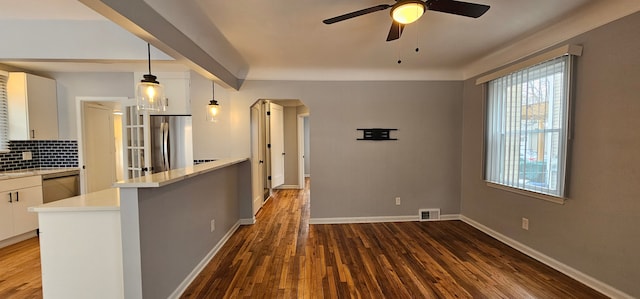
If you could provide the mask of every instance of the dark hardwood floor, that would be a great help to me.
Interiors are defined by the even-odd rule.
[[[309,225],[309,190],[279,190],[257,215],[258,222],[251,226],[243,226],[236,232],[183,294],[182,298],[607,298],[590,288],[520,253],[466,224],[459,221],[327,225]],[[34,238],[11,246],[0,249],[0,298],[42,298],[38,239]]]
[[[322,225],[309,225],[309,182],[305,190],[281,190],[259,211],[256,225],[240,227],[183,294],[182,298],[607,298],[601,294],[570,278],[530,258],[460,221]]]

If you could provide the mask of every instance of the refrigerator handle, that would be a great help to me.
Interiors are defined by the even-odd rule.
[[[163,137],[162,142],[163,142],[162,147],[162,153],[164,168],[165,170],[169,170],[170,168],[168,156],[168,129],[169,131],[168,125],[170,125],[166,122],[162,122],[161,124],[162,136]]]
[[[170,128],[170,123],[166,121],[165,126],[165,133],[166,131],[165,138],[165,145],[164,143],[165,149],[165,158],[166,168],[167,170],[171,170],[172,168],[170,155],[171,153],[171,148],[170,141],[171,143],[170,136],[171,133]]]

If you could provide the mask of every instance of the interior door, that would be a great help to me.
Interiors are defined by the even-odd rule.
[[[271,188],[275,188],[284,184],[284,154],[285,156],[284,147],[284,110],[282,106],[270,102],[270,117],[269,115],[270,132],[269,136],[270,140],[271,170]]]
[[[271,186],[270,175],[271,171],[270,168],[271,160],[267,146],[268,134],[268,128],[269,128],[267,115],[268,107],[269,103],[262,100],[258,104],[260,108],[259,127],[258,125],[259,133],[259,138],[258,136],[259,144],[260,156],[264,162],[261,167],[261,178],[263,189],[263,194],[262,198],[264,203],[269,199],[271,195],[271,191],[270,186]]]
[[[264,161],[263,152],[260,148],[261,142],[260,143],[261,133],[261,118],[260,120],[261,113],[260,104],[257,104],[251,107],[251,137],[252,159],[252,185],[253,207],[253,214],[256,214],[262,206],[263,202],[263,173]]]
[[[115,151],[113,127],[112,110],[98,105],[85,103],[84,106],[84,136],[83,140],[85,148],[84,151],[85,158],[86,184],[87,193],[106,189],[111,187],[115,181]]]
[[[299,115],[297,123],[298,147],[298,179],[299,189],[304,189],[305,187],[304,167],[306,158],[304,154],[305,152],[304,142],[305,138],[304,123],[304,115]]]

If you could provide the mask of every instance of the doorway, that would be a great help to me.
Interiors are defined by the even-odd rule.
[[[304,119],[309,119],[309,110],[301,100],[290,100],[280,99],[270,100],[262,99],[255,102],[251,107],[251,130],[252,168],[253,184],[252,188],[253,200],[253,211],[255,215],[270,197],[274,189],[305,189],[305,171],[304,164],[309,160],[309,156],[305,154],[305,140],[308,140],[308,130],[304,129]]]
[[[115,182],[123,178],[123,163],[121,115],[120,111],[121,103],[128,98],[108,98],[78,97],[77,102],[78,150],[78,154],[81,165],[80,173],[81,177],[81,193],[84,194],[101,190],[111,188]]]

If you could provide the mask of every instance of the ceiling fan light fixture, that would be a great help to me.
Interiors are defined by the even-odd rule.
[[[390,13],[394,21],[403,24],[408,24],[412,23],[416,21],[423,15],[425,11],[425,7],[424,2],[417,0],[409,0],[407,1],[400,1],[395,4],[392,8]]]

